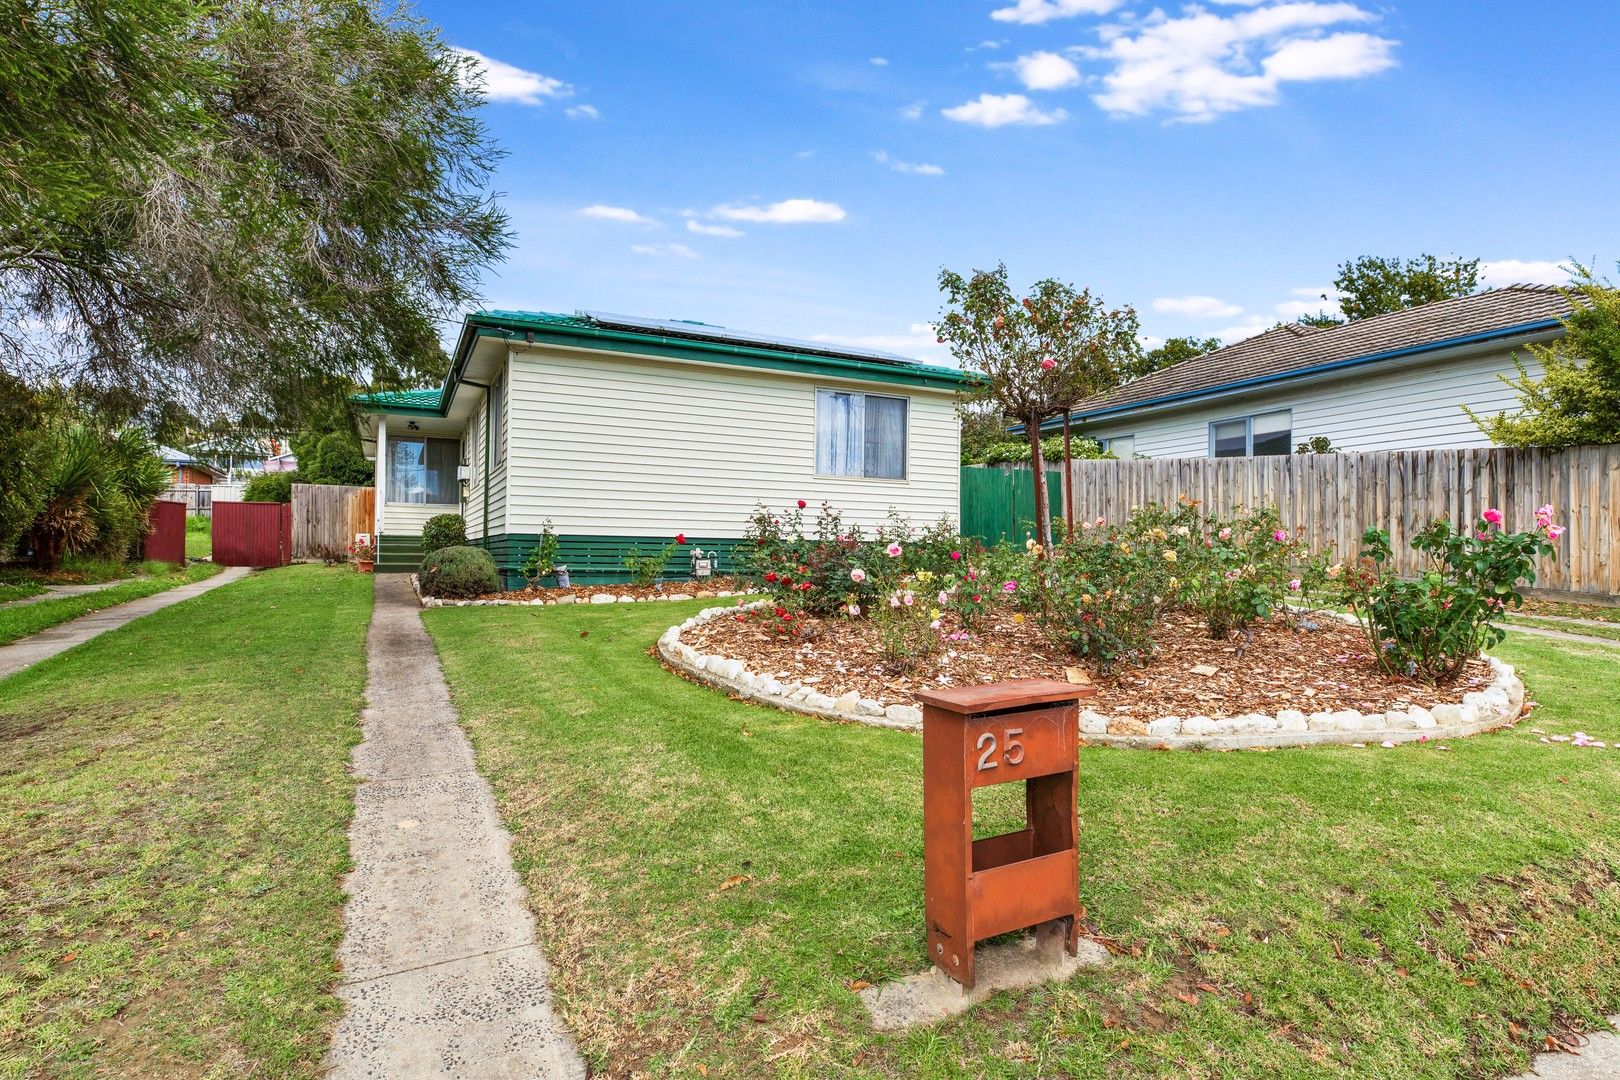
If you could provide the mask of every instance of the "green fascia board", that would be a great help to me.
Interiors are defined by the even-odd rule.
[[[957,369],[926,365],[899,365],[719,342],[713,342],[600,328],[566,316],[545,313],[480,311],[465,318],[451,371],[433,404],[428,390],[353,395],[352,400],[369,411],[398,415],[444,416],[476,342],[483,337],[513,338],[533,334],[534,342],[672,359],[699,361],[862,381],[950,390],[970,389],[980,382],[977,376]]]

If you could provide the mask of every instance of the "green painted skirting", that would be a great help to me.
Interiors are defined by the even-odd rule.
[[[561,557],[559,561],[569,567],[572,582],[580,585],[629,583],[631,577],[623,562],[633,547],[644,553],[653,553],[671,542],[669,537],[626,537],[587,535],[559,535]],[[537,534],[494,534],[486,540],[472,538],[468,544],[482,547],[491,552],[505,588],[519,588],[526,584],[520,568],[540,540]],[[741,541],[737,538],[688,537],[688,542],[666,563],[663,579],[674,581],[689,579],[692,549],[701,548],[705,553],[719,551],[715,574],[726,574],[735,571],[734,550]],[[417,572],[424,555],[420,535],[385,535],[380,536],[376,571],[382,573]]]
[[[669,537],[631,537],[580,535],[563,535],[559,537],[561,563],[568,566],[572,582],[582,585],[628,583],[631,577],[623,561],[633,547],[645,554],[653,553],[671,542]],[[538,534],[495,534],[484,545],[493,555],[507,588],[520,588],[526,583],[519,569],[540,540]],[[688,542],[665,564],[664,580],[687,580],[690,576],[690,559],[693,548],[719,552],[715,573],[724,574],[734,571],[733,553],[740,540],[736,538],[688,537]]]

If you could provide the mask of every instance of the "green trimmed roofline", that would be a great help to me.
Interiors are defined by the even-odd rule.
[[[945,390],[961,390],[976,384],[975,376],[957,369],[916,363],[891,362],[841,355],[830,345],[826,354],[791,348],[689,338],[665,333],[599,326],[581,317],[546,312],[479,311],[465,317],[445,383],[441,388],[356,394],[350,399],[368,411],[409,416],[445,417],[474,346],[481,338],[492,337],[529,344],[548,344],[662,358],[698,361],[861,381],[917,386]]]

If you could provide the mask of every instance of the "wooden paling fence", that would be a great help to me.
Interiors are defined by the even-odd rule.
[[[1277,505],[1285,523],[1314,548],[1353,558],[1364,530],[1375,525],[1390,530],[1399,573],[1412,574],[1422,570],[1421,557],[1407,546],[1410,538],[1432,521],[1443,518],[1462,528],[1490,506],[1503,510],[1508,530],[1531,529],[1536,507],[1551,504],[1555,521],[1567,527],[1556,558],[1543,559],[1537,569],[1538,591],[1604,600],[1620,598],[1620,445],[1594,445],[1555,450],[1467,449],[1324,454],[1249,458],[1190,458],[1073,462],[1072,477],[1076,519],[1123,519],[1134,507],[1150,503],[1173,504],[1183,495],[1199,501],[1207,513],[1225,514],[1244,506]]]
[[[371,487],[331,485],[294,484],[292,488],[292,557],[296,559],[322,558],[341,555],[345,558],[356,533],[375,533],[375,489]]]

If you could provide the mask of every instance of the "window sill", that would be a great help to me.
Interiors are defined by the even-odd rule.
[[[812,477],[816,480],[824,480],[842,482],[872,483],[887,485],[904,485],[909,483],[909,477],[892,478],[853,476],[814,473]]]

